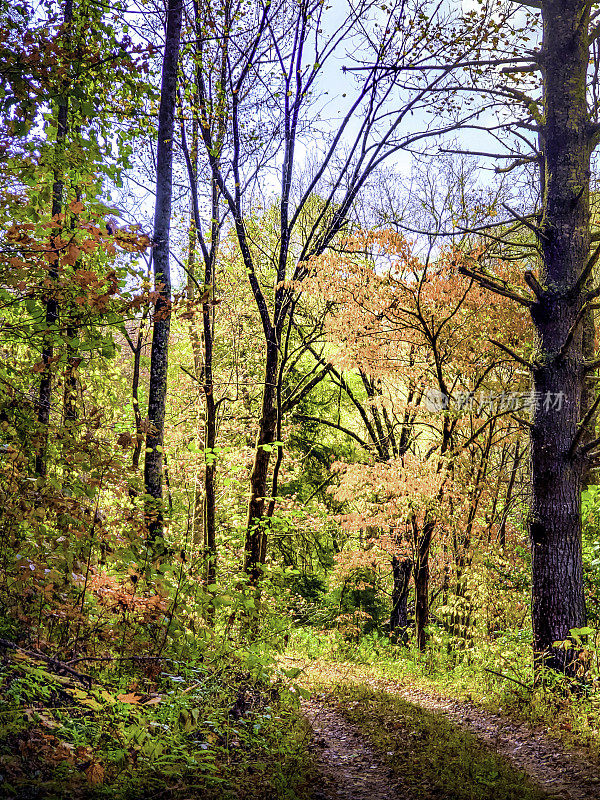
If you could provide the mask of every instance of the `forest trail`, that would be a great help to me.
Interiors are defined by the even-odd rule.
[[[458,729],[469,732],[502,758],[515,770],[526,774],[534,786],[539,787],[542,796],[552,800],[600,800],[600,768],[582,752],[567,748],[543,729],[516,722],[478,707],[396,681],[377,676],[372,669],[355,665],[287,658],[302,669],[302,682],[314,691],[311,700],[303,702],[303,711],[314,732],[314,740],[323,786],[315,796],[315,800],[381,800],[439,796],[426,780],[419,788],[424,794],[414,794],[415,784],[402,786],[386,761],[386,754],[371,746],[365,734],[345,717],[333,695],[322,689],[326,685],[365,686],[374,691],[401,698],[412,706],[445,719]],[[358,712],[368,718],[372,711],[370,703],[350,703],[355,720]],[[412,746],[420,747],[415,740]]]
[[[313,731],[317,760],[317,768],[320,781],[313,794],[313,800],[402,800],[409,797],[408,789],[400,784],[390,769],[385,766],[356,726],[345,720],[343,716],[320,702],[310,700],[302,703],[303,712]]]

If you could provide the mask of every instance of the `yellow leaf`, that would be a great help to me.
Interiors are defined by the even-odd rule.
[[[73,689],[66,686],[65,691],[77,702],[92,709],[97,711],[102,709],[102,704],[92,697],[85,691],[78,689]]]
[[[129,704],[138,705],[141,699],[141,695],[131,692],[133,693],[121,694],[117,695],[117,699],[124,703]]]

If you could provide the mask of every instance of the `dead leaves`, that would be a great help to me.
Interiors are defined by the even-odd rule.
[[[69,209],[73,214],[79,215],[84,209],[83,203],[79,200],[74,200],[69,205]]]
[[[117,438],[117,444],[124,449],[134,448],[135,442],[134,437],[130,433],[126,432],[121,432]]]
[[[105,770],[100,762],[93,762],[85,771],[86,777],[90,786],[96,786],[100,785],[104,782]]]
[[[139,695],[134,692],[117,695],[117,699],[123,703],[133,705],[139,705],[143,695]]]

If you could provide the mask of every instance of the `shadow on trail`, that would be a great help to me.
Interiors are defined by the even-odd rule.
[[[316,693],[308,716],[314,728],[319,729],[319,706],[322,710],[324,721],[319,730],[320,745],[328,760],[324,781],[331,789],[318,797],[362,799],[361,779],[352,792],[352,763],[357,761],[360,775],[376,770],[379,774],[377,793],[370,795],[380,800],[407,798],[418,800],[541,800],[560,797],[567,799],[568,795],[550,794],[534,785],[526,773],[518,770],[474,735],[461,729],[441,715],[419,707],[395,695],[360,684],[340,684],[333,691]],[[342,763],[336,784],[329,743],[335,739],[336,759]],[[344,756],[344,741],[349,752]],[[590,800],[599,795],[589,794]]]

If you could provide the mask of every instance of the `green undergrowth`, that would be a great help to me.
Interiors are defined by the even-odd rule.
[[[505,632],[493,639],[480,638],[468,647],[454,640],[432,624],[426,651],[421,653],[414,647],[394,644],[384,636],[373,633],[353,642],[346,641],[336,631],[318,632],[308,629],[300,630],[292,639],[287,653],[314,663],[318,661],[355,665],[359,672],[366,671],[374,678],[381,677],[476,705],[518,721],[541,727],[548,733],[571,747],[584,747],[589,758],[600,759],[600,684],[597,663],[600,659],[600,643],[588,640],[587,649],[591,668],[582,684],[574,685],[559,675],[548,674],[534,685],[531,651],[531,630],[525,629]]]
[[[423,800],[541,800],[548,796],[532,785],[523,773],[518,772],[470,733],[458,729],[444,718],[413,705],[396,696],[358,684],[350,685],[338,684],[329,697],[341,713],[367,736],[393,771],[411,790],[411,796]]]
[[[22,800],[104,799],[137,800],[142,797],[175,800],[307,800],[313,767],[308,751],[308,726],[299,714],[297,701],[285,682],[260,680],[234,663],[211,668],[165,660],[158,669],[154,661],[141,668],[112,664],[95,672],[92,685],[31,656],[13,652],[5,656],[0,668],[0,796]]]

